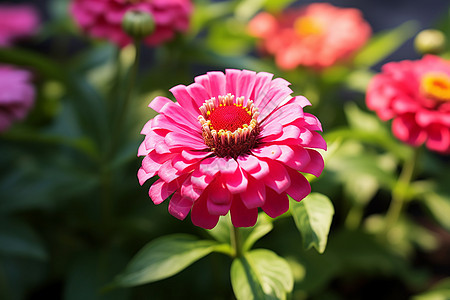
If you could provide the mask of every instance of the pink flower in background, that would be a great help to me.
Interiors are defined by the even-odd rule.
[[[0,47],[10,46],[14,40],[34,34],[39,24],[39,17],[37,12],[32,6],[22,5],[0,5]]]
[[[23,119],[26,116],[33,105],[34,101],[35,93],[34,87],[30,83],[31,74],[27,71],[18,69],[4,65],[0,65],[0,132],[7,130],[14,121]]]
[[[157,45],[173,38],[176,32],[182,32],[187,30],[189,25],[189,19],[192,8],[191,0],[73,0],[71,4],[71,12],[78,25],[86,32],[93,37],[107,39],[123,47],[131,43],[131,39],[122,29],[121,24],[124,14],[129,10],[136,10],[148,13],[152,15],[155,22],[155,32],[143,41],[149,45]]]
[[[249,34],[262,39],[262,49],[275,57],[276,64],[283,69],[293,69],[299,66],[304,66],[317,69],[326,68],[346,59],[365,44],[371,35],[371,29],[368,23],[364,20],[360,11],[353,8],[339,8],[327,3],[314,3],[297,9],[291,9],[280,15],[274,16],[266,12],[260,13],[249,23]]]
[[[366,100],[368,108],[375,111],[382,120],[393,119],[392,128],[394,135],[401,140],[414,146],[418,146],[424,143],[430,149],[441,153],[450,154],[450,61],[444,60],[436,56],[429,55],[419,60],[413,61],[407,60],[385,64],[382,68],[382,72],[373,78],[368,88]]]
[[[303,108],[311,103],[303,96],[291,97],[290,82],[280,78],[273,79],[273,75],[265,72],[257,73],[246,70],[226,70],[225,74],[221,72],[212,72],[196,77],[194,83],[187,86],[177,85],[170,90],[176,99],[175,103],[164,97],[157,97],[148,105],[160,114],[148,122],[140,132],[146,136],[138,151],[138,156],[145,156],[138,174],[140,184],[157,175],[159,179],[150,187],[149,195],[155,204],[159,204],[172,195],[169,205],[169,213],[182,220],[190,213],[193,224],[207,229],[214,228],[220,217],[230,212],[233,225],[237,227],[249,227],[256,223],[259,207],[273,219],[289,209],[288,195],[298,202],[311,192],[310,184],[299,171],[320,176],[324,166],[323,158],[314,148],[326,149],[326,143],[318,132],[322,130],[320,122],[315,116],[303,112]]]

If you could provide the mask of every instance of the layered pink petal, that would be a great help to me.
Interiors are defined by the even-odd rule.
[[[78,26],[92,37],[107,39],[123,47],[131,43],[132,39],[123,30],[121,26],[122,19],[127,11],[134,10],[144,12],[151,14],[155,27],[151,35],[142,40],[149,45],[156,45],[166,41],[172,39],[176,32],[182,32],[187,30],[189,25],[189,20],[192,7],[190,0],[167,0],[163,2],[159,1],[134,1],[112,0],[108,1],[100,0],[71,0],[70,11]]]
[[[248,182],[248,184],[247,189],[240,194],[241,198],[242,201],[246,208],[251,209],[260,207],[264,204],[266,196],[266,187],[264,183],[258,180],[253,179],[255,178],[250,178]]]
[[[309,155],[309,163],[299,169],[302,172],[311,174],[317,177],[319,177],[321,174],[324,168],[324,161],[322,156],[316,151],[311,149],[307,149],[308,157]]]
[[[367,93],[366,102],[369,109],[375,110],[378,116],[383,120],[393,119],[392,124],[392,131],[397,138],[413,146],[418,146],[424,143],[429,149],[446,154],[450,144],[447,138],[447,134],[450,123],[450,111],[447,97],[435,91],[436,86],[430,85],[429,78],[435,77],[436,81],[443,76],[443,81],[450,80],[450,63],[436,56],[426,55],[422,59],[414,61],[407,60],[389,63],[383,66],[382,72],[374,77],[371,82]]]
[[[153,183],[149,190],[149,195],[152,200],[155,204],[159,204],[163,202],[166,199],[173,193],[174,193],[175,189],[174,190],[172,185],[170,188],[169,184],[161,179],[159,179],[154,183]]]
[[[170,214],[177,218],[181,220],[184,220],[189,213],[192,207],[193,203],[194,202],[190,199],[182,197],[180,193],[176,192],[172,197],[169,203],[168,210]]]
[[[425,141],[426,137],[426,132],[419,127],[413,120],[413,116],[409,115],[399,117],[395,118],[392,123],[392,129],[395,136],[401,140],[406,142],[412,145],[417,146],[421,144]]]
[[[213,215],[226,215],[230,209],[231,205],[232,196],[225,185],[221,180],[215,180],[209,187],[207,191],[208,195],[207,202],[207,208],[209,213]]]
[[[245,101],[247,101],[251,95],[256,81],[256,72],[245,70],[243,70],[240,75],[239,78],[239,83],[236,88],[236,97],[244,97]]]
[[[427,128],[428,134],[428,138],[426,142],[427,147],[432,150],[444,153],[448,153],[450,150],[450,128],[443,127],[436,124]]]
[[[207,206],[207,200],[208,202],[207,194],[203,194],[193,205],[191,211],[191,218],[193,225],[201,227],[207,229],[211,229],[215,227],[219,219],[219,215],[213,215],[209,213]]]
[[[261,207],[266,214],[273,218],[275,218],[281,215],[286,212],[289,208],[289,200],[286,194],[286,193],[279,194],[270,188],[266,188],[266,198],[265,203]]]
[[[232,204],[230,209],[230,213],[233,226],[238,227],[250,227],[255,225],[257,220],[258,214],[258,209],[254,208],[248,209],[243,203],[241,199],[238,195],[233,196]]]
[[[239,167],[238,167],[235,172],[230,174],[226,174],[223,176],[225,183],[226,186],[229,192],[233,194],[239,194],[246,191],[248,187],[247,185],[248,183],[248,176],[246,172],[244,171]]]
[[[199,107],[196,103],[192,98],[188,92],[186,86],[182,85],[178,85],[170,89],[170,91],[174,96],[177,100],[181,107],[184,109],[194,117],[198,117],[200,114],[200,112],[198,108]]]
[[[291,184],[287,190],[286,188],[286,193],[297,202],[301,201],[304,198],[311,192],[311,187],[308,181],[303,175],[296,171],[292,169],[287,169],[289,175],[291,179]]]
[[[224,73],[220,72],[209,72],[207,73],[209,80],[209,85],[211,97],[218,99],[218,96],[222,96],[226,94],[226,77]]]
[[[273,161],[267,161],[269,166],[269,168],[270,176],[268,176],[264,177],[264,183],[273,190],[280,194],[286,190],[289,186],[291,183],[291,181],[286,169],[283,165],[277,162]]]

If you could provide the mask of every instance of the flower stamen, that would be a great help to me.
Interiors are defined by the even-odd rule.
[[[306,16],[301,16],[296,19],[294,24],[294,28],[297,34],[302,37],[310,36],[314,36],[322,34],[323,30],[321,24],[316,20],[312,17]]]
[[[440,73],[434,72],[425,74],[422,78],[421,83],[421,88],[425,96],[431,98],[435,100],[444,102],[446,101],[450,101],[450,77],[448,74],[439,72]]]
[[[259,115],[258,109],[254,104],[252,100],[247,100],[244,106],[244,97],[235,98],[231,93],[224,96],[219,96],[218,99],[214,97],[205,101],[205,102],[199,109],[201,114],[198,118],[202,127],[204,142],[218,157],[229,157],[236,158],[240,155],[247,153],[256,146],[258,136],[260,131],[257,119]]]

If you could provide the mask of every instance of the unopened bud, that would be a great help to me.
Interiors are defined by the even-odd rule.
[[[148,36],[153,33],[155,26],[154,20],[151,14],[142,11],[136,10],[128,10],[125,14],[122,20],[122,28],[127,34],[133,38],[137,39],[141,39]]]
[[[428,29],[420,32],[416,37],[414,41],[415,48],[418,53],[423,54],[438,54],[442,52],[445,48],[446,40],[445,35],[441,31],[433,29]]]

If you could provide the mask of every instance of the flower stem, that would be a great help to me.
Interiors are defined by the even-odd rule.
[[[398,220],[401,214],[405,204],[406,198],[406,194],[414,174],[414,172],[419,156],[420,148],[415,148],[413,153],[409,160],[406,161],[400,174],[397,182],[393,189],[392,194],[392,199],[386,215],[385,229],[384,232],[387,233],[395,224]]]
[[[242,256],[242,244],[241,233],[239,229],[240,228],[234,227],[232,224],[231,227],[231,243],[232,247],[234,250],[234,257],[238,258]]]
[[[120,105],[119,115],[114,125],[117,130],[112,134],[119,134],[121,128],[123,130],[123,124],[126,118],[126,117],[133,93],[134,87],[135,87],[138,70],[141,52],[140,39],[135,39],[133,44],[135,49],[135,55],[133,63],[129,71],[129,76],[126,89],[126,93],[123,100]],[[116,146],[114,142],[112,147]]]
[[[110,127],[111,133],[111,139],[106,146],[107,148],[107,154],[101,162],[101,190],[102,188],[101,203],[102,216],[104,227],[107,228],[111,224],[113,208],[112,203],[114,195],[112,189],[114,188],[112,181],[113,177],[111,163],[113,160],[119,149],[121,133],[123,133],[125,122],[135,85],[138,69],[140,57],[140,39],[134,40],[135,54],[134,59],[129,71],[128,79],[126,82],[125,93],[122,99],[119,97],[118,101],[114,103],[116,110],[112,109],[111,112],[116,112],[119,114],[116,118],[114,113],[111,114],[111,121],[113,122]],[[120,65],[118,65],[116,77],[117,81],[121,79],[121,70]]]

